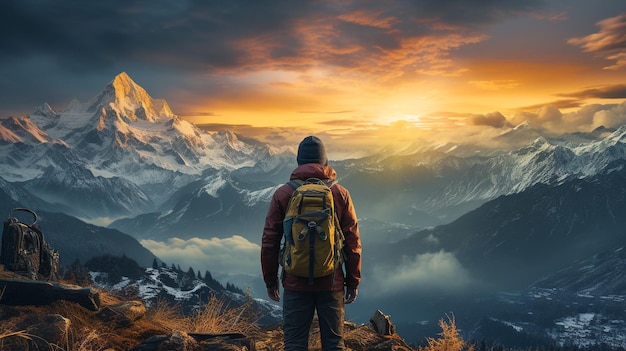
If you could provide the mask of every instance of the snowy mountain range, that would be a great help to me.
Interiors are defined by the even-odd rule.
[[[365,263],[363,295],[354,313],[366,319],[374,309],[382,308],[399,320],[437,319],[451,310],[473,316],[467,320],[478,336],[479,325],[497,328],[513,322],[496,313],[479,322],[472,317],[485,315],[484,304],[475,301],[492,301],[494,291],[522,291],[536,282],[544,282],[533,289],[568,288],[567,296],[575,296],[580,291],[592,291],[599,296],[621,294],[626,282],[618,275],[601,284],[597,276],[607,276],[617,256],[608,254],[611,248],[625,247],[622,229],[626,223],[621,214],[626,208],[626,126],[612,130],[601,127],[591,132],[550,136],[524,122],[494,139],[493,144],[507,147],[485,149],[472,145],[415,143],[399,153],[382,152],[358,159],[332,160],[340,182],[350,190],[359,216]],[[273,190],[287,180],[296,163],[293,149],[280,148],[229,132],[207,132],[175,115],[164,100],[154,99],[123,72],[87,103],[72,101],[65,111],[57,112],[46,103],[27,116],[0,121],[0,187],[15,204],[50,212],[61,212],[94,223],[103,223],[116,233],[123,232],[137,239],[153,239],[242,236],[253,243],[260,243],[260,232]],[[551,336],[541,331],[540,339]]]
[[[200,177],[207,170],[233,170],[243,168],[252,168],[260,164],[258,160],[263,160],[263,167],[275,167],[283,161],[283,151],[268,145],[249,144],[241,141],[231,132],[204,133],[194,125],[177,117],[164,100],[154,99],[125,73],[121,73],[87,104],[73,101],[64,112],[57,113],[46,103],[28,116],[4,120],[0,126],[0,143],[3,178],[7,181],[25,183],[28,189],[46,201],[69,206],[72,215],[88,219],[108,217],[113,218],[140,214],[158,209],[177,190]],[[99,201],[77,201],[88,196]]]
[[[56,112],[46,103],[27,116],[3,120],[0,126],[0,145],[1,177],[8,182],[21,184],[35,196],[55,206],[63,206],[64,212],[89,221],[106,224],[119,219],[113,226],[136,237],[162,239],[181,232],[180,236],[206,235],[222,237],[237,233],[251,239],[255,238],[268,201],[275,187],[285,181],[295,164],[293,149],[279,148],[228,132],[206,132],[175,115],[165,100],[154,99],[125,73],[120,73],[98,94],[86,103],[72,101],[64,112]],[[589,134],[579,133],[550,138],[524,123],[496,138],[500,144],[524,146],[507,150],[470,153],[470,145],[422,145],[413,153],[398,155],[383,153],[356,160],[333,161],[342,182],[351,189],[358,206],[360,217],[424,227],[446,223],[498,196],[520,192],[537,183],[556,184],[570,177],[589,177],[601,171],[611,162],[625,157],[624,137],[626,126],[612,131],[601,128]],[[245,222],[241,216],[242,211],[247,213]],[[84,201],[87,197],[98,201]]]

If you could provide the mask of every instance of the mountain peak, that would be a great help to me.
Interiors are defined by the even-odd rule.
[[[114,89],[116,102],[125,98],[129,98],[131,99],[140,101],[146,99],[150,100],[152,99],[148,93],[141,87],[134,82],[125,72],[122,72],[113,79],[109,85]]]
[[[38,144],[51,142],[64,144],[66,143],[54,139],[35,125],[28,116],[23,116],[18,118],[12,117],[3,121],[0,127],[0,140],[14,142],[27,142],[33,144]]]
[[[531,129],[532,128],[529,122],[528,121],[524,121],[513,128],[515,130]]]
[[[37,108],[31,113],[51,118],[56,117],[57,117],[57,113],[47,102]]]
[[[140,119],[155,122],[164,119],[172,118],[174,115],[166,101],[159,99],[154,99],[148,94],[146,90],[133,81],[126,72],[121,72],[95,97],[88,103],[87,111],[91,112],[95,112],[103,107],[110,107],[117,112],[123,117],[132,120]]]

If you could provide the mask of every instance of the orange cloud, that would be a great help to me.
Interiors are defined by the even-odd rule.
[[[354,23],[365,26],[369,26],[384,29],[392,29],[393,25],[400,22],[398,18],[392,16],[380,17],[383,12],[382,10],[375,11],[364,9],[360,9],[349,13],[338,16],[338,18],[345,21]]]
[[[567,43],[581,47],[586,52],[594,53],[608,60],[615,61],[613,65],[603,67],[609,70],[618,70],[626,68],[626,12],[619,15],[603,20],[597,23],[600,28],[599,32],[580,38],[570,38]]]

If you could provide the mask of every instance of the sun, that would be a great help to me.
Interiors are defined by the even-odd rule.
[[[403,125],[414,127],[421,127],[425,125],[423,125],[422,116],[417,114],[402,114],[398,115],[388,115],[382,116],[377,120],[380,124],[385,126],[389,126],[396,125],[394,126]]]

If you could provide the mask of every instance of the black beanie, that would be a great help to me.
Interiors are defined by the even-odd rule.
[[[310,163],[318,163],[326,166],[328,162],[324,145],[322,141],[318,138],[314,136],[308,136],[299,144],[297,157],[297,161],[298,165]]]

